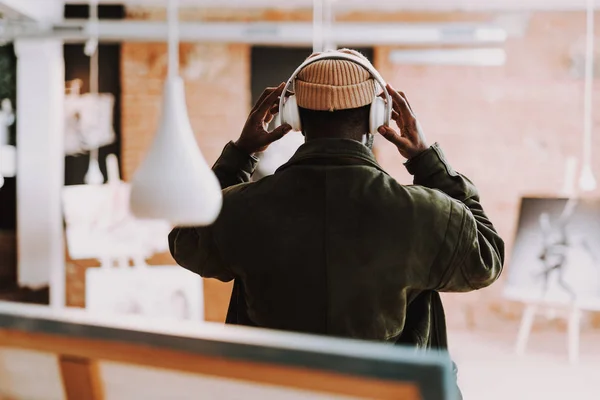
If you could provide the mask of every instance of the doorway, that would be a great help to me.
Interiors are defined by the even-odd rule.
[[[265,88],[276,86],[282,82],[287,80],[294,71],[312,52],[312,48],[304,47],[282,47],[260,46],[253,46],[251,50],[251,87],[252,105],[256,102]],[[354,49],[360,52],[373,63],[373,57],[374,51],[371,46],[370,48],[360,48]]]
[[[287,81],[296,68],[312,53],[312,48],[306,47],[287,47],[253,46],[251,50],[251,90],[252,106],[258,99],[266,87],[277,87],[282,82]],[[262,158],[253,177],[254,181],[273,173],[275,169],[287,161],[304,138],[297,132],[290,132],[281,142],[269,148]],[[374,49],[370,48],[357,48],[369,61],[373,62]],[[273,123],[269,128],[273,129]]]

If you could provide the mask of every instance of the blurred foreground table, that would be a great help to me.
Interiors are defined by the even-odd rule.
[[[62,399],[72,400],[129,399],[135,398],[152,399],[315,399],[395,399],[452,400],[448,394],[452,384],[451,364],[447,356],[436,354],[418,354],[412,349],[383,344],[207,323],[194,323],[92,314],[80,309],[56,311],[47,307],[5,302],[0,302],[0,398],[13,400]]]

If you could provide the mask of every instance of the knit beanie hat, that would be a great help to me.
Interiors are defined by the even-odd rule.
[[[360,107],[371,104],[376,94],[376,82],[365,68],[351,61],[339,59],[325,59],[310,64],[301,70],[294,83],[294,89],[298,106],[306,109],[324,111],[333,111]],[[360,57],[370,66],[368,59],[358,52],[347,49],[335,50],[335,52],[345,53]],[[320,53],[314,53],[312,57]]]

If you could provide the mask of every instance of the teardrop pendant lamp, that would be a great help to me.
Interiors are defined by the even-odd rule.
[[[90,19],[92,30],[92,36],[85,45],[84,51],[90,58],[90,93],[97,96],[99,92],[99,68],[98,27],[98,0],[90,0]],[[97,148],[90,149],[90,158],[87,172],[84,178],[84,182],[87,184],[98,185],[104,183],[104,177],[100,169],[98,157],[99,153]]]
[[[586,52],[584,108],[584,126],[583,149],[583,163],[579,183],[581,189],[588,192],[596,189],[597,183],[592,170],[592,130],[593,126],[592,105],[592,99],[594,76],[594,4],[594,0],[587,0],[587,25]]]
[[[160,124],[153,143],[144,160],[132,180],[130,203],[132,213],[139,218],[167,220],[174,225],[183,226],[200,226],[212,224],[218,216],[222,205],[222,197],[220,185],[216,177],[207,164],[196,143],[186,108],[184,85],[182,78],[178,74],[179,61],[178,46],[178,15],[177,0],[169,0],[168,15],[169,39],[169,59],[168,76],[165,83]]]
[[[9,144],[9,127],[15,122],[15,116],[12,107],[12,102],[8,99],[3,99],[0,103],[0,190],[4,185],[5,181],[5,177],[14,177],[16,173],[16,150],[15,146]]]

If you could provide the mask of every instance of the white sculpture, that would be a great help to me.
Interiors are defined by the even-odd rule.
[[[65,97],[65,153],[68,155],[76,155],[95,150],[99,148],[113,143],[115,139],[115,133],[113,127],[113,112],[115,99],[113,95],[104,93],[100,94],[88,93],[80,95],[77,84],[75,84],[72,92],[68,93]]]

